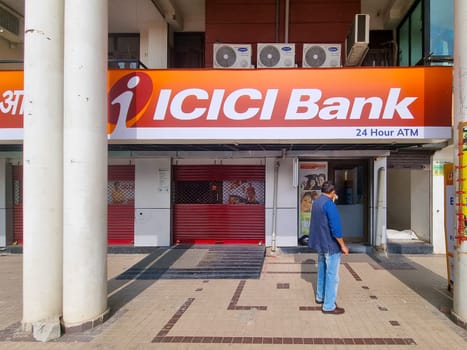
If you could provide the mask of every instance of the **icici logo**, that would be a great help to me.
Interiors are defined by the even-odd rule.
[[[148,107],[153,90],[152,79],[146,74],[142,72],[133,72],[122,77],[113,85],[108,95],[108,134],[110,134],[116,129],[121,129],[131,127],[143,116]]]

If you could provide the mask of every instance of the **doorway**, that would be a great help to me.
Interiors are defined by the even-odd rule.
[[[368,160],[337,160],[329,162],[329,180],[334,183],[338,197],[336,204],[340,214],[344,237],[348,242],[357,243],[368,243],[368,206],[369,198],[368,169]]]

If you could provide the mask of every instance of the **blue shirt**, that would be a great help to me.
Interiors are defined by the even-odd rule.
[[[313,202],[312,211],[312,215],[309,238],[308,245],[311,249],[319,253],[334,253],[341,252],[341,247],[335,238],[342,238],[342,230],[339,213],[336,205],[330,198],[323,194],[322,194]]]

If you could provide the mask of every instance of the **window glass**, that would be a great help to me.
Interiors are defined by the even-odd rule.
[[[112,33],[109,34],[108,47],[108,54],[109,68],[132,69],[136,69],[139,65],[139,61],[140,39],[139,34],[134,34],[128,33],[118,34]]]
[[[453,26],[454,22],[453,1],[451,0],[431,0],[430,3],[430,54],[434,56],[453,56]]]
[[[400,27],[399,32],[399,65],[402,66],[409,66],[409,22],[408,20]]]
[[[411,66],[415,65],[421,61],[423,57],[423,22],[422,3],[420,2],[416,7],[412,13],[410,17],[410,48],[411,52],[410,57],[410,64]]]

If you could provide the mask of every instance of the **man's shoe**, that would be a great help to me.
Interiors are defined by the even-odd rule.
[[[333,310],[328,311],[322,310],[322,313],[327,314],[341,314],[345,313],[345,309],[343,308],[342,308],[335,306],[337,307]]]
[[[323,301],[318,301],[320,300],[315,299],[315,303],[318,304],[323,304]]]

